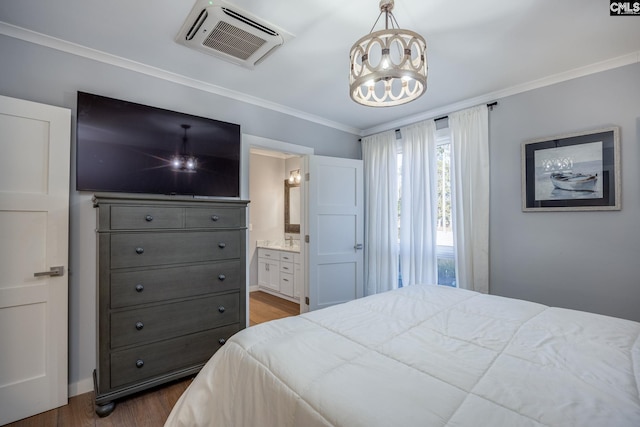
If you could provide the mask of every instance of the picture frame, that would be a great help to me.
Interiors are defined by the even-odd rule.
[[[522,211],[527,212],[550,211],[600,211],[621,209],[620,154],[619,127],[612,126],[591,131],[574,133],[525,141],[522,145]]]

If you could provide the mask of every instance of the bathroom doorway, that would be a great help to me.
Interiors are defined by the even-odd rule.
[[[267,298],[267,300],[286,303],[304,304],[304,295],[306,284],[304,272],[304,244],[302,244],[300,230],[304,228],[304,202],[303,155],[313,154],[312,148],[254,137],[244,137],[248,150],[246,161],[248,167],[247,194],[250,201],[248,213],[248,255],[247,266],[249,292],[260,292],[279,299]],[[251,313],[252,298],[248,297],[248,313]]]

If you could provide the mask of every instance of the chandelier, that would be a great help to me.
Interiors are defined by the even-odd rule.
[[[354,101],[363,105],[376,107],[395,106],[410,102],[421,96],[426,90],[427,67],[426,54],[426,43],[423,37],[412,31],[400,29],[398,24],[392,12],[394,5],[394,0],[381,0],[379,4],[380,13],[369,34],[359,39],[352,47],[350,53],[350,71],[349,84],[350,96]],[[385,16],[385,30],[372,32],[384,12]]]
[[[181,126],[184,130],[184,134],[182,140],[182,144],[180,154],[173,156],[170,161],[173,170],[178,172],[195,173],[197,166],[197,158],[192,155],[187,154],[187,144],[188,140],[187,135],[187,131],[191,126],[187,124],[181,124]]]

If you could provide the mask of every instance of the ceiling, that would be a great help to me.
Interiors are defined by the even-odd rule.
[[[436,116],[512,94],[598,71],[640,61],[640,16],[609,17],[609,3],[604,0],[457,0],[396,0],[394,14],[401,27],[417,32],[428,41],[428,91],[416,101],[398,107],[377,108],[361,106],[351,100],[348,93],[349,49],[355,41],[369,32],[379,13],[378,0],[226,0],[235,6],[284,30],[294,36],[252,71],[177,44],[174,39],[196,0],[21,0],[17,1],[1,0],[0,5],[0,33],[182,82],[203,89],[362,135],[418,120]]]

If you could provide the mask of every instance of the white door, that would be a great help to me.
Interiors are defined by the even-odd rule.
[[[307,156],[305,160],[305,171],[309,173],[309,181],[305,182],[306,190],[308,219],[306,223],[306,233],[309,237],[307,259],[309,310],[315,310],[362,297],[364,292],[363,279],[363,241],[364,231],[363,218],[363,172],[361,160],[315,156]]]
[[[0,346],[0,425],[33,415],[66,404],[68,389],[67,361],[68,353],[67,319],[68,305],[68,282],[67,278],[70,146],[70,111],[66,109],[0,96],[0,234]],[[47,274],[54,267],[62,267],[65,273],[59,276]]]

